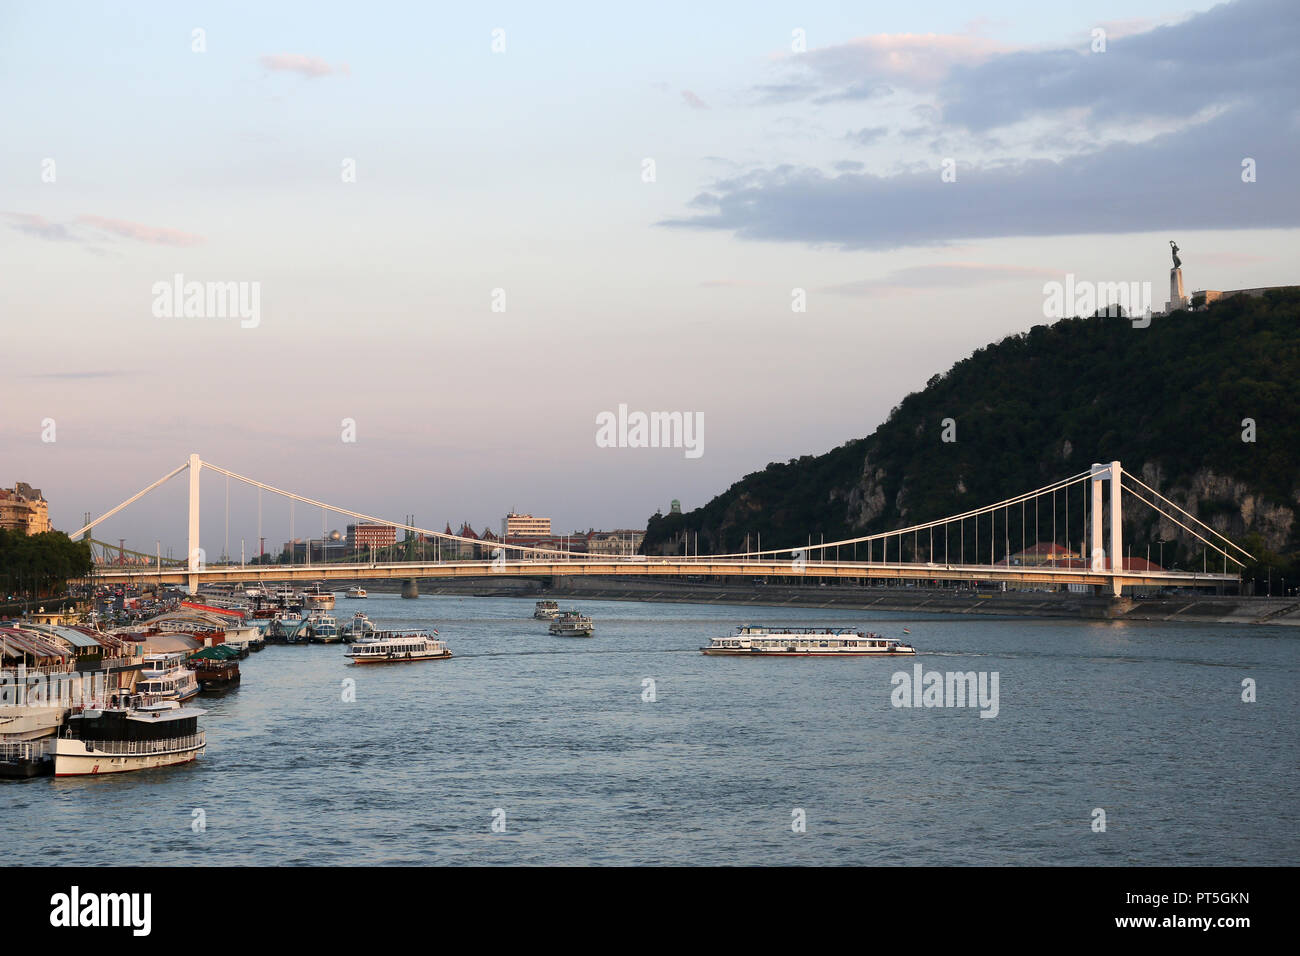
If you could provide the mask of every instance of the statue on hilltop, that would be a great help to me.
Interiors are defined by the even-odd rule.
[[[1181,260],[1178,255],[1179,248],[1174,240],[1170,240],[1169,243],[1171,247],[1171,252],[1175,270],[1181,267]]]

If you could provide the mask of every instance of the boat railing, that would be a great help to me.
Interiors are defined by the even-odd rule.
[[[83,741],[87,751],[112,755],[146,755],[192,749],[205,745],[205,731],[200,731],[194,734],[178,737],[144,741],[119,741],[87,740]]]
[[[12,741],[0,743],[0,760],[31,760],[49,753],[49,746],[54,737],[49,737],[26,741]]]
[[[0,680],[11,683],[16,682],[25,677],[40,676],[58,676],[75,673],[66,665],[48,665],[46,666],[28,666],[24,668],[8,668],[0,669]]]

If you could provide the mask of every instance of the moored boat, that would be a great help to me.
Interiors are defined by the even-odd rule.
[[[206,745],[205,733],[197,728],[197,719],[205,710],[183,706],[171,700],[137,705],[133,699],[125,705],[85,711],[69,717],[61,734],[54,742],[54,776],[93,775],[141,770],[190,762],[202,754]]]
[[[196,696],[200,690],[194,671],[183,665],[183,655],[169,654],[150,654],[144,656],[140,677],[135,688],[136,693],[150,700],[182,702]]]
[[[378,630],[353,642],[345,652],[345,656],[354,664],[409,662],[450,658],[452,655],[445,642],[436,637],[437,631],[429,632],[422,629],[394,629],[390,630]]]
[[[304,606],[309,610],[332,610],[335,606],[335,596],[333,592],[325,589],[319,583],[303,591]]]
[[[368,597],[368,595],[365,589],[358,586],[353,586],[348,588],[345,594],[345,598],[350,599],[364,599]]]
[[[912,646],[879,634],[846,628],[806,627],[771,628],[752,625],[741,625],[729,636],[713,638],[709,646],[700,649],[702,654],[717,656],[815,656],[819,657],[886,656],[912,655],[916,652]]]
[[[54,741],[53,736],[29,740],[0,741],[0,779],[21,779],[52,775],[54,771],[54,762],[52,748]]]
[[[340,629],[341,636],[344,643],[352,643],[370,634],[374,633],[376,629],[374,624],[364,612],[358,611],[353,616],[353,620]]]
[[[591,618],[575,610],[567,610],[558,613],[549,626],[549,633],[554,636],[571,637],[593,637],[594,624]]]
[[[336,618],[332,615],[318,610],[312,612],[308,617],[305,625],[308,632],[309,639],[312,643],[329,644],[339,643],[342,639]]]
[[[187,663],[194,671],[196,679],[202,691],[220,690],[237,684],[242,680],[238,661],[240,657],[237,651],[224,645],[218,645],[213,647],[203,649],[190,656]]]

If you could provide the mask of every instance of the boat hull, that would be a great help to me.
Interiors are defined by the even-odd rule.
[[[54,760],[46,755],[45,757],[30,759],[21,759],[13,761],[0,760],[0,779],[28,779],[43,776],[54,775]]]
[[[777,657],[874,657],[915,656],[915,650],[902,651],[824,650],[768,651],[745,648],[700,648],[701,653],[707,656]]]
[[[348,657],[349,661],[354,664],[361,665],[399,663],[411,663],[423,661],[450,659],[453,655],[449,651],[441,654],[431,655],[381,657],[377,656],[368,658],[364,657]]]
[[[56,741],[54,756],[54,776],[59,777],[108,774],[150,769],[192,762],[206,751],[205,735],[197,734],[197,739],[145,753],[117,753],[106,750],[87,748],[85,740],[62,738]]]
[[[0,779],[24,779],[54,774],[54,761],[49,748],[53,741],[50,737],[10,742],[6,741],[0,749]]]

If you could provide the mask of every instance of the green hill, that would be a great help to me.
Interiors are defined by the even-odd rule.
[[[791,459],[746,476],[698,510],[649,519],[645,552],[670,553],[682,550],[685,534],[698,535],[700,553],[736,551],[760,537],[765,550],[868,534],[928,521],[1013,496],[1087,469],[1091,463],[1119,460],[1127,470],[1259,556],[1278,576],[1298,567],[1300,487],[1300,291],[1284,290],[1258,298],[1239,296],[1216,302],[1208,311],[1156,317],[1146,329],[1118,317],[1074,318],[1035,328],[980,349],[902,400],[876,432],[819,455]],[[1201,563],[1198,542],[1167,521],[1126,503],[1124,535],[1135,556],[1164,538],[1164,565]],[[1257,440],[1243,441],[1243,419],[1254,419]],[[946,418],[954,419],[956,442],[942,441]],[[1019,550],[1020,536],[1013,521],[1013,551]]]

